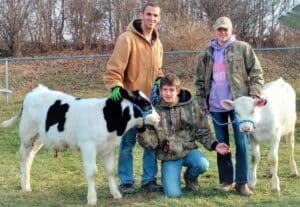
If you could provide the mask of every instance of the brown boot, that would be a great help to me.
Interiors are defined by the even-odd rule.
[[[200,190],[200,186],[199,186],[197,178],[196,180],[193,180],[195,181],[188,179],[185,175],[184,178],[186,184],[186,188],[190,190],[191,191],[192,191],[196,192]]]
[[[235,187],[235,183],[222,183],[222,185],[221,183],[217,189],[220,191],[224,192],[228,192],[234,189]]]
[[[235,188],[240,195],[245,196],[249,196],[253,195],[253,193],[249,188],[247,184],[237,184],[236,183]]]

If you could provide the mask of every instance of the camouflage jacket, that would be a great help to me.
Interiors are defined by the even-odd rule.
[[[261,65],[254,52],[250,45],[248,43],[235,40],[226,50],[225,63],[227,67],[226,73],[229,83],[231,90],[234,99],[241,96],[253,95],[260,96],[262,87],[264,83],[263,72]],[[211,87],[212,77],[212,73],[214,62],[213,53],[213,49],[210,45],[200,56],[195,71],[196,96],[201,108],[208,108],[207,100],[208,100]]]
[[[183,158],[191,150],[197,148],[196,140],[203,144],[206,149],[211,150],[215,150],[216,146],[218,143],[212,135],[207,122],[204,117],[200,112],[200,108],[196,101],[193,100],[191,94],[188,90],[181,89],[179,96],[179,102],[176,106],[170,107],[161,99],[156,103],[155,108],[161,117],[160,125],[154,128],[154,127],[147,126],[145,130],[141,133],[138,133],[137,138],[140,145],[147,149],[156,149],[158,159],[163,160],[177,160]]]

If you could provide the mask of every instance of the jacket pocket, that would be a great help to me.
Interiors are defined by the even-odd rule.
[[[132,83],[136,82],[136,81],[139,77],[142,69],[141,68],[139,65],[133,64],[135,65],[130,65],[126,71],[125,72],[124,76],[127,80],[128,82]]]
[[[230,62],[231,66],[230,66],[232,70],[231,72],[233,73],[237,73],[241,74],[246,72],[245,67],[245,65],[243,57],[239,56],[237,57],[232,57],[230,58]]]
[[[176,155],[180,155],[184,153],[184,150],[182,142],[179,140],[171,139],[170,138],[167,142],[169,146],[169,152],[176,154]]]

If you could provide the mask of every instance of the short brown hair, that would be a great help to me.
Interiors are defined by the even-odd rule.
[[[150,6],[151,7],[160,8],[160,7],[158,3],[148,2],[149,3],[145,3],[142,8],[142,12],[144,12],[146,8],[146,7]]]
[[[172,73],[169,73],[167,74],[161,78],[160,88],[161,88],[166,85],[169,86],[177,86],[175,87],[179,88],[181,83],[179,77]]]

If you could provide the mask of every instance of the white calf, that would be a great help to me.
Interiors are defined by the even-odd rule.
[[[294,134],[296,119],[296,97],[294,89],[286,82],[281,77],[280,79],[266,84],[263,88],[263,95],[264,99],[253,99],[249,97],[240,97],[233,101],[229,100],[223,100],[222,103],[223,107],[227,109],[234,109],[236,113],[236,117],[239,124],[240,131],[244,133],[250,133],[250,139],[252,146],[252,163],[250,187],[254,188],[257,181],[257,168],[260,158],[260,153],[259,144],[266,143],[270,145],[270,149],[268,157],[269,163],[271,164],[272,186],[272,191],[280,193],[280,186],[278,174],[278,150],[281,136],[285,135],[289,156],[290,167],[292,176],[297,176],[298,174],[296,163],[294,159]]]
[[[121,195],[115,183],[113,170],[114,166],[113,159],[113,150],[120,142],[122,135],[129,129],[137,125],[141,125],[145,124],[154,125],[158,124],[160,118],[144,94],[138,91],[130,92],[121,89],[122,101],[114,102],[110,99],[80,99],[58,91],[53,91],[44,86],[40,85],[31,92],[27,94],[24,100],[22,111],[17,115],[8,120],[1,123],[2,126],[7,127],[20,119],[20,128],[19,128],[21,143],[20,149],[21,159],[20,165],[21,171],[21,186],[23,191],[31,191],[30,180],[30,171],[34,156],[43,145],[56,151],[68,148],[71,149],[80,149],[82,156],[88,185],[87,200],[88,204],[95,205],[97,200],[94,177],[98,170],[96,164],[96,158],[99,154],[103,159],[104,167],[108,177],[110,191],[114,198],[121,198]]]

